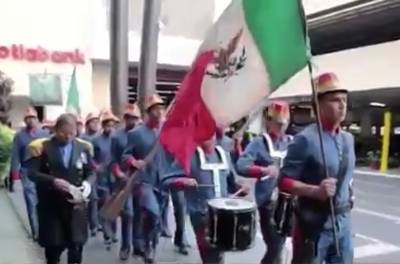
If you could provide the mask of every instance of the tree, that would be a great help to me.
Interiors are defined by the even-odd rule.
[[[11,156],[11,152],[13,139],[14,135],[14,131],[8,127],[8,118],[9,112],[11,108],[11,98],[10,98],[13,86],[14,83],[12,79],[7,76],[0,70],[0,187],[3,187],[4,181],[8,174]]]
[[[0,72],[0,122],[5,125],[8,123],[8,115],[11,108],[11,98],[10,98],[12,90],[14,84],[13,80],[6,75],[6,74],[1,71]]]

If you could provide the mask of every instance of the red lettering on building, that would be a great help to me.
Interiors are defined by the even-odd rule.
[[[24,60],[30,62],[51,62],[61,64],[61,63],[80,64],[85,64],[85,55],[78,49],[73,50],[69,51],[48,50],[40,46],[34,47],[26,47],[21,44],[15,44],[8,46],[0,46],[0,59],[20,60]]]
[[[1,46],[0,47],[0,58],[3,59],[7,58],[9,56],[10,52],[8,48],[9,47]]]

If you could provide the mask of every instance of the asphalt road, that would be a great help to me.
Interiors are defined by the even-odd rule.
[[[400,263],[400,179],[396,179],[377,176],[372,176],[357,174],[355,177],[356,207],[353,211],[353,225],[355,248],[355,263],[375,263],[379,264],[394,263]],[[162,239],[158,249],[158,259],[159,263],[198,263],[200,262],[198,253],[191,228],[188,228],[188,234],[190,242],[193,246],[188,257],[183,257],[175,252],[171,240],[167,239]],[[118,245],[116,244],[111,252],[105,252],[100,235],[98,238],[90,240],[85,251],[85,257],[86,263],[97,263],[102,264],[121,263],[118,259]],[[244,252],[226,254],[226,263],[236,263],[246,264],[259,263],[264,251],[264,246],[260,235],[257,235],[255,247]],[[127,263],[141,263],[140,260],[131,258]],[[171,225],[173,225],[173,217],[171,216]]]
[[[400,179],[382,177],[378,176],[368,176],[364,174],[357,174],[355,178],[356,207],[353,211],[353,230],[356,235],[357,239],[361,244],[356,245],[355,252],[357,263],[400,263]]]

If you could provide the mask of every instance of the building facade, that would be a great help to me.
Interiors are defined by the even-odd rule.
[[[2,14],[0,18],[0,29],[1,33],[0,48],[0,69],[15,81],[12,100],[13,105],[11,115],[12,126],[18,126],[22,120],[24,109],[33,103],[37,108],[41,117],[53,119],[65,109],[66,94],[74,67],[76,67],[77,82],[80,93],[80,101],[84,111],[91,107],[92,99],[92,76],[92,66],[90,56],[90,18],[89,13],[91,9],[90,2],[75,0],[63,1],[41,0],[34,1],[18,0],[2,0]],[[38,96],[38,92],[47,87],[51,83],[53,89],[51,93],[46,96]]]

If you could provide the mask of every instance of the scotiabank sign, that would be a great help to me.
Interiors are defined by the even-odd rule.
[[[34,47],[27,47],[21,44],[15,44],[7,46],[0,45],[0,59],[7,59],[24,61],[33,62],[51,62],[56,63],[85,64],[85,57],[83,53],[78,49],[70,51],[49,50],[44,48],[40,46]]]

